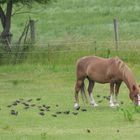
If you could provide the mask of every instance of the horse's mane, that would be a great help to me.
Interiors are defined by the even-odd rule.
[[[118,68],[121,73],[122,71],[122,75],[125,77],[129,77],[128,76],[132,78],[133,80],[134,78],[134,76],[131,70],[119,57],[115,57],[115,59],[114,57],[115,63]]]
[[[116,57],[114,58],[115,64],[121,72],[122,71],[126,68],[127,65],[118,57]]]

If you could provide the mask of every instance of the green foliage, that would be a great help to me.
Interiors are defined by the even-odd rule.
[[[120,107],[119,106],[118,111],[122,112],[125,119],[126,120],[132,122],[130,121],[135,121],[134,117],[137,115],[139,115],[140,111],[140,107],[135,105],[130,104],[132,105],[128,107],[129,106],[125,107]]]
[[[135,105],[134,110],[136,113],[140,113],[140,107],[139,106],[136,106]]]
[[[123,114],[125,119],[129,121],[133,121],[134,120],[133,115],[134,117],[134,113],[133,110],[128,109],[124,108],[120,108],[120,110],[121,110]]]

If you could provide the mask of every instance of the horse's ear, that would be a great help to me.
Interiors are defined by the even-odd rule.
[[[136,90],[136,86],[134,84],[132,88],[133,90],[134,92]]]

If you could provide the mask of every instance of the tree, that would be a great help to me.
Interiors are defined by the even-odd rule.
[[[52,0],[0,0],[0,17],[2,28],[3,29],[0,35],[1,42],[3,43],[5,48],[8,52],[12,50],[11,49],[10,47],[12,34],[10,31],[11,27],[11,20],[12,14],[13,4],[15,4],[28,5],[28,6],[32,4],[34,2],[40,3],[41,4],[45,4],[49,2],[50,1]],[[6,10],[4,10],[5,4],[6,6]]]

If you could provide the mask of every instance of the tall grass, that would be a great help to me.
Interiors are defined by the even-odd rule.
[[[140,0],[132,0],[134,1],[129,0],[125,1],[121,0],[105,0],[107,1],[99,0],[61,0],[57,0],[45,6],[34,4],[31,10],[25,7],[23,11],[29,11],[32,13],[25,13],[21,15],[16,15],[13,17],[12,24],[13,40],[17,40],[21,34],[23,30],[25,23],[30,16],[33,20],[37,20],[36,24],[36,28],[37,42],[40,44],[48,43],[55,40],[71,41],[78,40],[92,40],[101,41],[99,40],[106,41],[114,39],[113,18],[116,17],[119,19],[119,32],[121,40],[139,40],[139,36],[140,32],[139,26],[140,18],[139,20],[140,12]],[[15,10],[19,7],[15,6]]]

